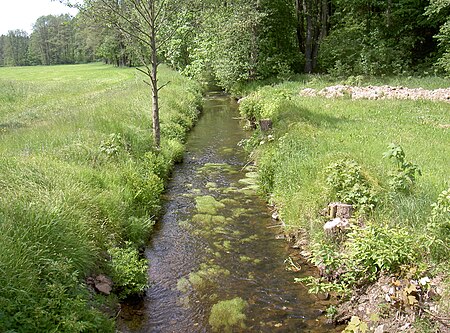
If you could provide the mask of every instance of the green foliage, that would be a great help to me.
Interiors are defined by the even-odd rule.
[[[360,167],[354,160],[345,160],[331,164],[326,169],[326,182],[330,189],[333,196],[335,196],[337,200],[345,203],[354,205],[359,212],[363,214],[372,211],[375,207],[378,200],[369,182],[362,172]]]
[[[446,0],[431,0],[428,7],[427,6],[426,14],[430,19],[432,21],[440,25],[439,31],[434,37],[438,40],[440,52],[440,57],[436,63],[436,65],[442,68],[446,73],[450,73],[450,61],[449,63],[450,55],[450,22],[449,18],[450,8],[450,2]]]
[[[310,276],[306,277],[300,278],[294,278],[295,283],[300,283],[306,285],[308,288],[308,292],[313,294],[324,293],[328,293],[333,292],[342,295],[348,295],[350,292],[349,285],[338,281],[329,282],[326,278],[317,278]]]
[[[350,321],[346,327],[343,332],[348,333],[364,333],[368,332],[369,328],[367,323],[363,321],[358,317],[356,316],[352,316]]]
[[[128,163],[126,168],[124,170],[124,176],[127,187],[131,194],[134,209],[141,212],[144,214],[156,215],[160,209],[160,196],[164,189],[163,180],[150,171],[144,169],[143,166],[133,163]]]
[[[276,168],[274,156],[276,152],[272,149],[266,151],[259,157],[258,162],[258,185],[261,190],[265,195],[269,195],[273,193],[275,181],[275,168]]]
[[[450,254],[450,248],[448,242],[450,235],[450,188],[440,193],[435,203],[431,205],[432,209],[430,217],[427,224],[426,231],[423,236],[424,240],[424,248],[431,253],[432,257],[439,262],[447,260]]]
[[[364,227],[354,226],[341,247],[325,242],[318,242],[313,245],[311,262],[322,269],[324,277],[319,279],[312,277],[300,278],[295,281],[309,286],[309,292],[314,293],[334,292],[346,295],[353,286],[365,281],[374,282],[382,272],[392,274],[400,274],[403,265],[414,263],[418,258],[417,254],[418,246],[405,229],[369,224]]]
[[[144,263],[130,251],[144,245],[154,224],[149,218],[158,212],[160,205],[160,194],[174,162],[179,160],[183,149],[181,141],[163,138],[160,152],[151,151],[151,125],[147,94],[148,87],[136,79],[135,69],[119,69],[99,64],[83,65],[47,67],[0,68],[0,87],[10,87],[0,91],[0,114],[0,259],[0,331],[35,332],[114,332],[114,323],[97,310],[101,308],[96,296],[90,294],[83,282],[87,275],[105,272],[109,267],[104,258],[107,250],[127,241],[132,250],[124,249],[115,257],[113,265],[125,288],[137,290],[139,282],[133,280],[127,285],[127,273],[138,274]],[[160,79],[173,82],[161,92],[162,118],[166,123],[181,116],[190,120],[185,122],[195,122],[200,94],[198,85],[161,65]],[[127,268],[127,255],[135,265]]]
[[[383,157],[387,158],[391,158],[395,159],[397,166],[396,172],[391,174],[389,182],[389,185],[393,191],[396,191],[408,194],[411,193],[416,181],[417,176],[421,176],[421,171],[419,167],[411,162],[405,161],[405,154],[401,146],[395,144],[391,144],[388,151],[384,153]]]
[[[417,247],[410,233],[401,228],[393,228],[389,226],[382,226],[373,224],[369,224],[365,228],[355,227],[348,235],[348,239],[345,243],[345,263],[347,267],[355,277],[355,280],[366,279],[374,282],[381,272],[398,273],[402,265],[414,263],[417,258]]]
[[[244,311],[248,305],[246,301],[238,297],[233,299],[225,301],[221,301],[213,305],[209,319],[209,323],[212,327],[214,332],[233,332],[233,328],[238,326],[245,329],[244,323],[245,317]]]
[[[112,260],[108,264],[114,284],[114,286],[120,298],[124,299],[131,296],[142,295],[148,286],[148,276],[147,272],[148,268],[148,261],[144,258],[140,258],[139,253],[130,242],[126,242],[124,248],[115,247],[108,250]]]
[[[122,238],[129,242],[136,248],[140,248],[144,247],[146,243],[153,228],[155,222],[150,219],[151,218],[145,217],[139,217],[131,216],[123,223],[123,227]]]
[[[103,140],[100,145],[100,151],[106,155],[108,157],[113,157],[118,155],[120,151],[122,151],[125,146],[126,148],[126,144],[123,139],[121,135],[121,134],[116,133],[112,133],[107,140]]]
[[[114,322],[94,308],[93,305],[98,306],[97,300],[92,300],[84,285],[80,281],[78,273],[67,259],[60,257],[56,259],[42,260],[38,271],[31,265],[27,266],[30,274],[35,272],[36,276],[28,276],[20,275],[3,282],[0,288],[0,331],[11,332],[35,332],[54,331],[57,326],[59,332],[95,332],[100,328],[105,332],[115,332]],[[17,290],[22,290],[18,294]]]

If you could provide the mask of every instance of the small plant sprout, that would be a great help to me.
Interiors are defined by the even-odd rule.
[[[389,185],[392,190],[396,192],[401,192],[406,194],[410,194],[416,182],[417,176],[421,176],[422,174],[420,169],[417,165],[412,163],[405,160],[405,154],[401,146],[393,143],[389,146],[389,150],[384,153],[383,156],[385,158],[394,159],[396,163],[397,167],[396,171],[391,173],[390,178]]]

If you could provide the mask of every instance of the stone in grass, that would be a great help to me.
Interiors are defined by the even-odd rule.
[[[106,295],[110,295],[112,288],[113,283],[111,279],[108,277],[104,275],[97,275],[99,276],[95,277],[94,284],[95,289],[100,293]]]
[[[224,333],[232,332],[235,327],[245,328],[244,320],[246,319],[246,314],[245,316],[244,311],[248,305],[246,301],[239,297],[233,299],[219,302],[215,304],[212,308],[211,313],[209,318],[209,322],[214,332],[226,332]]]
[[[350,227],[350,224],[348,220],[337,217],[332,220],[325,223],[324,228],[323,226],[326,235],[331,236],[335,236],[342,232],[343,232]]]

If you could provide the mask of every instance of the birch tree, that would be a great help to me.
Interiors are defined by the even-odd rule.
[[[158,83],[158,67],[160,63],[158,57],[160,47],[170,39],[170,35],[161,37],[160,32],[169,12],[176,10],[171,1],[167,0],[86,0],[81,9],[94,16],[96,20],[103,22],[110,28],[118,31],[125,37],[128,44],[132,49],[134,54],[143,67],[136,69],[144,74],[147,78],[144,82],[149,85],[151,91],[152,105],[152,127],[154,143],[158,150],[160,146],[159,91],[165,86]]]

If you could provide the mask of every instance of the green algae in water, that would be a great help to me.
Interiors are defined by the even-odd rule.
[[[252,260],[253,259],[247,256],[240,256],[240,261],[243,262],[251,262]]]
[[[184,276],[177,281],[177,290],[181,291],[179,292],[186,293],[189,289],[191,284],[190,283]]]
[[[199,273],[200,272],[194,272],[189,274],[189,281],[194,289],[200,289],[204,287],[206,283],[204,279]]]
[[[247,256],[240,256],[240,261],[245,263],[246,262],[252,263],[254,264],[258,264],[262,261],[260,259],[252,258],[251,258]]]
[[[223,240],[223,247],[226,251],[230,251],[232,248],[231,242],[229,240],[225,240],[224,242]]]
[[[225,147],[221,149],[221,152],[225,154],[229,153],[233,153],[234,152],[234,148],[229,147]]]
[[[248,196],[256,194],[255,193],[255,189],[250,187],[248,187],[238,190],[238,192]]]
[[[203,167],[199,168],[198,172],[209,172],[207,173],[214,172],[226,172],[232,174],[238,173],[240,171],[238,171],[232,166],[228,164],[222,163],[206,163]]]
[[[185,277],[180,278],[177,283],[177,288],[180,292],[184,293],[188,292],[192,288],[198,290],[210,286],[215,283],[220,277],[225,276],[229,276],[230,272],[226,269],[223,268],[218,265],[211,263],[204,263],[200,265],[200,266],[198,271],[190,273],[187,278]]]
[[[257,183],[257,179],[253,178],[244,178],[239,180],[239,183],[247,185],[256,185]]]
[[[246,318],[244,312],[248,305],[246,301],[239,297],[230,300],[222,301],[217,303],[212,307],[209,319],[209,323],[215,332],[232,332],[234,327],[238,327],[245,328],[244,322]]]
[[[248,178],[250,178],[257,179],[258,177],[258,173],[256,172],[248,172],[244,175]]]
[[[229,198],[225,198],[225,199],[220,200],[220,202],[227,206],[229,205],[234,206],[239,204],[239,202],[237,200]]]
[[[232,216],[236,218],[237,217],[241,216],[242,215],[249,214],[250,212],[251,211],[245,208],[237,208],[233,210]]]
[[[226,240],[222,242],[218,241],[214,242],[213,245],[219,250],[229,252],[232,248],[231,242],[228,240]]]
[[[218,185],[214,182],[207,182],[205,186],[207,187],[205,188],[212,189],[217,189],[218,187]]]
[[[258,236],[257,235],[254,235],[250,236],[246,238],[241,239],[240,242],[243,243],[248,243],[258,240]]]
[[[192,221],[197,223],[206,224],[215,224],[224,223],[226,222],[226,218],[225,217],[220,215],[200,214],[196,214],[192,217]]]
[[[213,197],[211,196],[208,195],[204,196],[199,196],[195,198],[196,202],[196,207],[198,212],[213,215],[215,215],[219,209],[225,208],[224,204],[218,201]]]
[[[178,224],[181,228],[186,229],[187,229],[191,226],[188,220],[182,220],[178,222]]]

